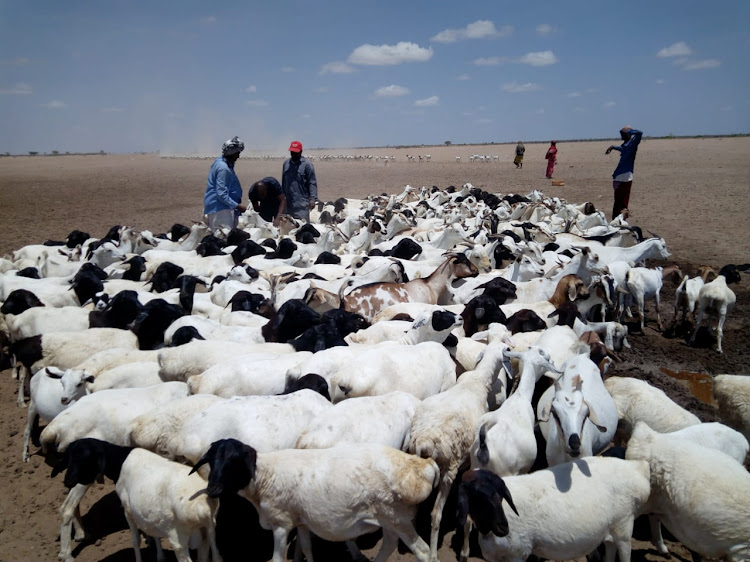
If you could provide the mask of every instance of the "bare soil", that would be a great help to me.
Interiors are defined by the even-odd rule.
[[[115,223],[158,232],[167,231],[173,223],[200,219],[209,159],[163,158],[153,155],[94,155],[88,156],[0,157],[0,254],[48,239],[64,239],[72,229],[81,229],[102,237]],[[750,138],[644,140],[640,146],[630,206],[632,223],[664,237],[672,254],[669,263],[677,263],[689,274],[705,263],[717,269],[728,263],[750,263],[750,174],[747,163]],[[612,202],[611,177],[618,155],[604,156],[609,142],[560,143],[555,178],[565,180],[565,187],[555,187],[544,177],[546,144],[528,143],[523,170],[516,170],[512,163],[514,145],[496,145],[311,151],[311,155],[395,155],[397,160],[315,160],[321,200],[342,197],[362,198],[371,193],[397,193],[406,185],[447,187],[468,182],[491,192],[525,194],[536,189],[574,203],[590,201],[610,215]],[[687,346],[685,326],[657,332],[653,304],[648,306],[645,332],[630,323],[632,349],[624,351],[614,374],[646,379],[707,422],[719,419],[710,397],[711,376],[720,373],[746,373],[750,352],[750,283],[747,276],[736,286],[737,304],[730,312],[724,330],[723,355],[712,350],[713,338],[707,331],[701,332],[697,347]],[[36,454],[27,465],[21,462],[22,437],[27,413],[15,406],[15,385],[8,370],[0,375],[0,448],[6,461],[0,468],[0,561],[54,560],[59,549],[59,519],[57,511],[66,494],[60,478],[49,479],[50,467]],[[78,545],[74,552],[78,561],[121,561],[133,559],[129,533],[112,484],[95,485],[81,504],[85,523],[95,539]],[[219,526],[224,560],[270,560],[271,536],[251,532],[255,514],[240,502],[223,511]],[[245,190],[254,181],[270,174],[279,178],[282,160],[242,157],[236,168]],[[633,554],[634,560],[665,560],[645,540],[648,536],[638,529]],[[662,291],[662,316],[665,326],[672,326],[674,286],[668,285]],[[674,560],[691,560],[691,554],[678,543],[668,542]],[[456,560],[447,535],[440,552],[441,561]],[[472,154],[499,156],[495,163],[469,162]],[[431,162],[407,162],[405,154],[431,155]],[[331,560],[345,559],[342,549],[326,553]],[[153,550],[144,550],[144,560],[154,560]],[[413,560],[412,555],[394,555],[393,560]]]

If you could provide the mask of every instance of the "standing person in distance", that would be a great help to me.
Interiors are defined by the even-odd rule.
[[[514,163],[517,169],[522,169],[523,165],[523,160],[525,151],[525,147],[522,141],[518,141],[515,151],[516,155],[514,159]]]
[[[638,147],[642,137],[642,132],[629,126],[620,129],[620,135],[623,142],[620,146],[610,145],[604,154],[609,154],[613,150],[620,152],[620,159],[618,165],[613,173],[614,204],[613,208],[612,221],[624,210],[628,208],[634,169],[634,163]]]
[[[556,141],[551,141],[551,144],[547,152],[545,157],[548,162],[546,172],[546,178],[551,180],[554,169],[556,161],[557,150],[556,145]]]
[[[236,136],[222,144],[222,155],[213,162],[209,171],[204,199],[204,210],[205,220],[209,228],[213,231],[223,228],[231,229],[237,226],[239,214],[246,212],[246,206],[241,204],[242,190],[239,180],[234,170],[234,166],[244,148],[244,143]]]
[[[282,171],[282,188],[286,199],[287,213],[298,219],[303,219],[309,222],[309,212],[316,205],[318,198],[317,181],[314,167],[312,163],[302,156],[302,143],[294,140],[289,146],[290,157],[284,161]]]
[[[269,176],[257,181],[250,187],[248,195],[254,210],[260,214],[262,218],[268,222],[272,222],[274,226],[278,226],[281,215],[286,211],[286,198],[279,182],[273,177]]]

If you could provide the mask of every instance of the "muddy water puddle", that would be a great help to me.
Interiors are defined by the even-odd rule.
[[[700,373],[685,371],[675,371],[661,366],[660,371],[665,374],[673,378],[684,382],[692,395],[705,404],[716,406],[717,404],[713,397],[713,377],[704,373]]]

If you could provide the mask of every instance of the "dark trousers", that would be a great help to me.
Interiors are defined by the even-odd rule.
[[[614,205],[612,215],[613,220],[620,214],[622,210],[628,208],[630,194],[632,185],[632,181],[626,182],[613,181],[614,195]]]

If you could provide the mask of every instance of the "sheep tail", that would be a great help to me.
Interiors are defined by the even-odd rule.
[[[480,428],[479,433],[479,445],[478,450],[476,455],[477,459],[481,464],[485,466],[489,464],[490,458],[490,453],[486,443],[487,424],[483,424]]]

